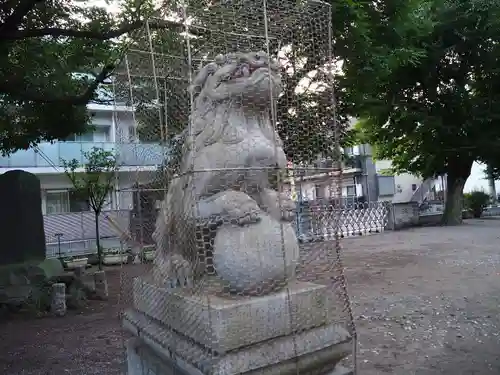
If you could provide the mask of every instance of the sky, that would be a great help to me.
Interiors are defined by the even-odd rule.
[[[464,192],[469,192],[475,190],[483,190],[489,194],[488,182],[485,178],[484,172],[485,164],[474,163],[472,169],[471,174],[467,181],[465,185]],[[496,181],[495,183],[497,194],[500,193],[500,181]]]
[[[119,11],[119,3],[123,2],[122,1],[118,0],[113,0],[109,1],[103,0],[91,0],[87,2],[90,4],[88,5],[101,6],[105,7],[107,8],[109,12],[116,13]]]

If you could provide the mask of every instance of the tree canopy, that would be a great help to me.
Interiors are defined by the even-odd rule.
[[[63,139],[72,134],[86,132],[90,124],[85,105],[91,101],[100,101],[98,88],[114,74],[120,75],[115,66],[124,49],[149,50],[149,34],[153,37],[152,43],[156,52],[165,56],[177,56],[181,59],[156,59],[156,72],[151,72],[151,56],[128,52],[132,86],[135,98],[130,98],[130,88],[117,83],[116,88],[119,98],[133,99],[136,106],[139,137],[146,141],[158,141],[164,128],[163,141],[167,141],[184,129],[188,121],[189,103],[187,89],[186,39],[182,22],[183,11],[179,1],[164,2],[160,11],[155,11],[155,2],[151,0],[124,0],[118,13],[112,13],[108,6],[94,6],[69,0],[57,0],[46,2],[35,0],[13,0],[1,5],[0,13],[0,150],[5,153],[28,148],[42,141]],[[279,31],[282,40],[274,39],[269,51],[275,56],[284,45],[289,47],[285,54],[289,64],[284,70],[294,69],[293,74],[284,74],[284,92],[278,104],[280,134],[284,140],[287,153],[295,161],[308,161],[316,157],[320,150],[331,154],[336,137],[345,133],[347,115],[342,86],[334,87],[322,71],[329,60],[328,15],[306,18],[308,10],[303,2],[270,0],[268,13],[269,25],[288,25]],[[190,38],[190,47],[194,57],[191,68],[197,69],[201,58],[241,48],[263,49],[264,17],[261,4],[255,5],[226,2],[200,1],[190,1],[190,12],[195,15],[192,25],[196,27],[195,38]],[[334,49],[346,51],[345,47],[352,39],[357,17],[356,4],[347,0],[331,1]],[[248,35],[248,26],[255,26],[261,35],[255,39],[231,36],[229,32],[236,32],[237,25]],[[333,110],[332,93],[335,89],[337,96],[338,133],[332,121],[324,121]],[[312,72],[319,70],[310,87],[297,94],[295,90],[300,82]],[[326,81],[322,91],[312,90],[315,81]],[[150,20],[148,33],[143,22],[154,13],[157,17]],[[287,16],[291,22],[283,22]]]
[[[136,115],[139,126],[139,137],[145,141],[168,141],[183,131],[188,123],[190,99],[186,89],[189,83],[188,70],[196,71],[203,62],[207,63],[218,54],[239,50],[266,50],[262,4],[253,5],[249,1],[241,8],[241,3],[222,2],[191,1],[189,11],[193,19],[190,29],[189,45],[191,61],[188,62],[187,39],[181,29],[168,27],[145,30],[131,41],[127,58],[117,72],[117,85],[120,96],[138,107]],[[279,38],[271,39],[269,51],[274,56],[280,55],[283,66],[282,76],[284,88],[277,104],[277,117],[278,130],[285,144],[285,150],[289,158],[297,162],[308,162],[317,157],[320,152],[332,157],[337,139],[344,139],[348,122],[347,102],[343,100],[340,80],[333,80],[327,66],[330,62],[330,54],[334,49],[329,40],[329,16],[334,17],[333,42],[346,51],[345,45],[353,39],[349,36],[356,13],[351,11],[352,3],[346,0],[332,1],[335,8],[330,15],[325,7],[323,13],[304,8],[303,2],[269,2],[268,19],[280,26],[269,26]],[[161,13],[183,17],[174,0]],[[334,103],[332,99],[334,90],[336,95],[337,124],[333,123]],[[154,62],[148,52],[152,46],[155,55]]]
[[[378,157],[391,160],[396,171],[406,171],[427,177],[446,174],[448,191],[443,223],[454,224],[461,222],[461,203],[463,187],[470,174],[473,162],[477,160],[499,165],[500,128],[497,123],[500,115],[500,1],[479,0],[420,0],[407,2],[386,1],[373,7],[363,21],[372,26],[364,41],[357,46],[358,53],[356,58],[346,61],[346,79],[350,81],[350,98],[355,105],[355,114],[363,119],[360,125],[363,140],[374,145]]]
[[[87,103],[94,100],[99,100],[98,87],[110,77],[120,50],[119,37],[142,26],[144,17],[150,10],[147,2],[132,0],[124,4],[121,14],[113,15],[106,6],[91,6],[82,1],[60,0],[45,1],[35,0],[8,0],[0,4],[0,151],[7,153],[31,147],[44,140],[48,141],[65,138],[73,133],[82,133],[88,130]]]

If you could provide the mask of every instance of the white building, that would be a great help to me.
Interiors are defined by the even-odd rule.
[[[110,105],[88,104],[95,130],[86,134],[71,137],[66,141],[61,141],[52,143],[46,142],[39,144],[36,148],[18,151],[6,157],[0,157],[0,174],[12,170],[21,169],[34,174],[40,179],[42,191],[42,212],[46,214],[65,213],[69,212],[80,211],[81,204],[75,201],[70,193],[71,183],[65,175],[61,160],[68,160],[76,159],[84,162],[82,152],[89,151],[94,147],[115,151],[121,167],[118,173],[115,190],[119,191],[130,187],[136,181],[147,182],[151,175],[162,161],[163,155],[162,148],[157,144],[141,144],[134,138],[135,130],[131,107],[117,107]],[[132,199],[121,193],[119,198],[115,195],[110,198],[110,208],[117,209],[132,209]]]
[[[340,181],[341,190],[340,193],[343,198],[361,198],[364,194],[362,183],[359,181],[363,170],[361,154],[359,145],[348,151],[352,159],[349,163],[344,164],[341,178],[338,171],[334,170],[334,163],[330,161],[318,161],[306,167],[294,166],[294,176],[293,180],[289,178],[285,180],[284,189],[288,191],[294,190],[292,197],[293,200],[312,201],[331,198],[338,195],[337,189],[337,185]]]
[[[77,200],[71,192],[72,185],[65,174],[61,160],[77,159],[85,163],[82,153],[96,147],[115,151],[121,169],[117,174],[114,191],[109,198],[106,209],[114,215],[117,222],[124,231],[130,231],[130,213],[134,206],[132,188],[136,183],[146,183],[150,181],[158,167],[163,161],[165,152],[160,144],[149,144],[139,143],[135,136],[136,132],[132,108],[123,106],[88,104],[95,130],[86,134],[71,137],[67,140],[52,143],[46,142],[40,144],[35,148],[18,151],[8,156],[0,157],[0,173],[20,169],[34,174],[40,179],[42,198],[42,211],[44,215],[46,238],[47,243],[55,243],[55,233],[63,233],[61,241],[70,241],[95,240],[95,234],[93,217],[87,204]],[[103,217],[101,236],[110,238],[119,236]],[[116,219],[117,214],[122,220]]]
[[[400,174],[391,175],[391,177],[394,181],[394,189],[393,194],[384,195],[382,194],[379,195],[379,200],[391,201],[393,203],[399,203],[416,202],[421,203],[425,201],[432,201],[438,199],[437,194],[445,190],[445,182],[441,177],[435,178],[430,178],[425,180],[415,175],[408,173],[402,173]],[[384,176],[391,167],[391,160],[378,160],[375,162],[376,172],[378,176]]]
[[[393,203],[397,203],[410,202],[417,191],[419,187],[423,181],[420,177],[413,175],[409,173],[401,173],[403,174],[393,175],[394,181],[394,194],[391,196],[382,196],[378,198],[385,200],[389,198]],[[391,160],[377,160],[375,163],[376,171],[378,175],[383,175],[387,173],[386,171],[390,170],[391,166]]]

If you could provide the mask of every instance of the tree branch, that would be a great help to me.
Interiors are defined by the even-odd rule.
[[[115,64],[107,64],[95,78],[92,83],[88,86],[83,94],[74,96],[54,97],[50,97],[41,87],[39,92],[36,90],[33,91],[25,90],[21,92],[18,91],[19,87],[24,87],[26,86],[24,82],[17,82],[11,79],[4,82],[0,82],[0,92],[17,97],[22,100],[30,101],[38,103],[44,103],[48,104],[59,103],[69,105],[85,105],[93,98],[95,90],[109,77],[115,68]]]
[[[29,38],[34,38],[46,36],[59,37],[67,37],[98,40],[103,41],[115,38],[135,30],[145,25],[145,21],[138,20],[121,26],[117,28],[104,31],[94,30],[81,30],[58,28],[53,27],[51,28],[31,29],[17,30],[10,30],[4,31],[0,29],[0,38],[4,40],[15,40]],[[164,20],[155,20],[149,23],[149,28],[156,29],[166,28],[170,30],[180,32],[184,31],[184,25],[181,23]]]

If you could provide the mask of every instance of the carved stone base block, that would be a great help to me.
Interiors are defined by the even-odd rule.
[[[301,375],[345,375],[351,372],[339,366],[338,362],[352,352],[352,338],[341,324],[332,324],[332,314],[339,311],[325,286],[301,282],[292,283],[287,290],[269,296],[228,299],[212,296],[194,296],[181,291],[169,291],[137,278],[134,283],[134,309],[125,312],[123,323],[125,328],[134,334],[137,339],[130,342],[128,347],[129,375],[191,374],[206,375],[266,374],[295,375],[298,368]]]
[[[200,344],[220,353],[232,350],[259,342],[320,326],[336,320],[343,316],[342,305],[326,286],[307,282],[291,282],[286,289],[274,294],[257,297],[244,297],[226,298],[213,295],[208,284],[196,290],[195,295],[183,289],[167,290],[151,283],[147,279],[135,278],[133,285],[133,296],[135,309],[192,339]]]
[[[131,338],[127,343],[127,362],[128,368],[127,375],[189,375],[194,374],[199,375],[204,374],[198,370],[194,369],[190,371],[176,364],[176,361],[157,352],[141,339],[137,338]],[[348,369],[343,366],[337,364],[332,371],[328,371],[321,374],[328,375],[353,375],[353,371]],[[274,372],[269,372],[269,367],[260,371],[253,371],[249,373],[253,375],[260,374],[274,374]],[[291,372],[286,372],[285,375],[296,375],[296,368]],[[300,374],[318,374],[318,371],[305,373],[300,371]],[[276,374],[281,374],[278,367]],[[230,374],[225,372],[224,374]]]
[[[263,342],[223,354],[217,354],[171,330],[167,327],[136,311],[128,311],[124,317],[124,327],[142,340],[141,347],[135,353],[141,360],[146,359],[145,363],[150,362],[146,357],[154,353],[159,362],[156,366],[181,370],[179,374],[214,375],[260,374],[271,375],[296,375],[298,366],[299,374],[310,375],[319,375],[328,374],[335,370],[338,362],[351,353],[352,345],[350,336],[346,330],[337,325],[331,325],[320,327],[298,334],[286,336]],[[157,371],[153,368],[148,374],[165,375],[169,372]],[[131,368],[128,375],[136,375]],[[148,367],[142,363],[141,368]]]

